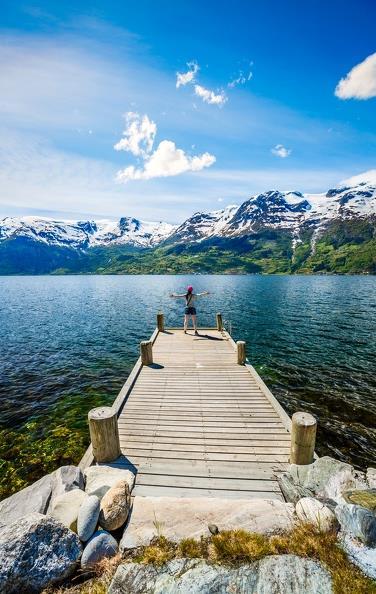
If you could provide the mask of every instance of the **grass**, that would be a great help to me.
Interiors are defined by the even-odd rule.
[[[292,531],[269,537],[255,533],[251,533],[241,529],[221,532],[216,535],[198,540],[186,539],[177,544],[170,541],[162,535],[157,536],[149,545],[135,552],[130,552],[127,558],[116,557],[98,564],[91,579],[83,583],[45,591],[43,594],[105,594],[118,565],[129,561],[160,566],[175,558],[191,558],[204,559],[212,563],[234,566],[259,560],[269,555],[291,554],[318,561],[327,568],[332,578],[333,594],[376,594],[376,583],[365,575],[349,561],[346,555],[338,544],[335,532],[323,532],[309,524],[299,524]]]

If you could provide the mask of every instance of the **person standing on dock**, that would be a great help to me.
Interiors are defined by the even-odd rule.
[[[178,294],[172,293],[169,297],[176,298],[186,298],[186,305],[184,315],[184,333],[187,333],[189,318],[193,319],[192,320],[195,335],[198,335],[197,326],[197,313],[195,308],[194,303],[197,298],[201,296],[209,295],[209,291],[203,291],[205,292],[194,294],[192,286],[188,286],[186,294]]]

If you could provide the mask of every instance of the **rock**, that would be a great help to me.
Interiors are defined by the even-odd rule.
[[[111,534],[103,530],[99,530],[93,534],[87,543],[81,559],[81,569],[88,569],[103,559],[112,557],[118,553],[118,546],[117,542]]]
[[[364,473],[358,472],[351,465],[338,461],[326,455],[307,466],[290,465],[288,472],[279,477],[278,481],[282,491],[288,501],[292,501],[296,503],[301,497],[312,497],[320,499],[332,499],[338,503],[344,503],[342,492],[351,489],[363,489],[367,488],[366,480]]]
[[[341,546],[351,561],[356,565],[369,577],[376,580],[376,548],[371,548],[366,546],[358,541],[355,540],[348,534],[343,533],[339,535],[339,541]]]
[[[11,524],[17,520],[33,512],[45,514],[47,510],[52,490],[52,478],[50,474],[43,477],[36,482],[0,502],[0,529]]]
[[[132,491],[134,483],[134,474],[128,470],[120,469],[102,465],[100,466],[91,466],[84,470],[85,482],[85,491],[90,495],[95,494],[101,499],[105,494],[114,484],[120,480],[125,480],[128,484],[130,493]]]
[[[376,488],[376,468],[369,467],[367,470],[366,477],[368,485],[371,488]]]
[[[38,593],[47,586],[58,582],[69,576],[74,570],[81,554],[82,548],[77,536],[54,519],[38,513],[32,513],[18,520],[0,532],[0,590],[2,594]]]
[[[185,538],[193,538],[198,539],[202,536],[208,536],[208,524],[215,524],[220,531],[240,528],[254,532],[269,534],[291,529],[294,524],[294,507],[290,504],[275,500],[254,499],[234,500],[195,497],[191,498],[149,497],[135,496],[130,518],[120,544],[120,550],[130,549],[146,545],[157,535],[161,534],[170,540],[177,542]]]
[[[342,494],[346,502],[356,504],[368,509],[374,513],[376,512],[376,487],[375,489],[357,490],[347,491]]]
[[[80,507],[88,496],[85,492],[78,489],[74,489],[56,497],[54,504],[49,514],[51,516],[60,521],[65,526],[75,532],[77,532],[77,521]]]
[[[86,542],[92,536],[96,529],[100,511],[100,499],[95,495],[89,495],[83,502],[78,512],[77,527],[77,533],[81,541]]]
[[[208,527],[209,532],[213,535],[219,534],[219,530],[217,525],[213,524],[209,524]]]
[[[230,592],[242,594],[332,594],[331,579],[327,571],[316,561],[291,555],[280,555],[267,557],[258,561],[245,565],[236,568],[210,564],[203,560],[174,559],[161,567],[134,563],[119,565],[109,589],[109,594],[187,594],[229,594]]]
[[[122,479],[109,489],[102,499],[100,506],[100,511],[99,520],[100,526],[106,530],[112,531],[121,527],[127,519],[131,505],[131,498],[128,483],[127,481]]]
[[[334,513],[319,501],[310,497],[301,498],[296,505],[296,513],[299,519],[303,522],[308,522],[315,525],[320,530],[324,532],[338,528],[338,522]]]
[[[335,510],[335,514],[340,524],[342,531],[355,537],[360,539],[366,546],[376,546],[376,516],[368,510],[358,505],[344,503],[337,506]]]
[[[72,465],[67,465],[59,468],[51,474],[52,484],[52,492],[49,509],[52,509],[55,499],[66,492],[76,489],[84,490],[84,479],[80,468]]]

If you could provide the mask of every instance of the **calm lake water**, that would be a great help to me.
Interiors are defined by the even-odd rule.
[[[103,395],[104,403],[115,397],[137,358],[139,341],[148,338],[154,329],[156,311],[164,310],[168,326],[180,324],[182,316],[182,301],[169,299],[169,294],[174,291],[182,292],[187,284],[193,284],[196,291],[208,290],[213,293],[198,303],[200,325],[214,325],[215,313],[220,310],[231,325],[233,338],[247,340],[247,356],[290,415],[297,410],[305,410],[317,415],[319,422],[318,453],[333,455],[362,467],[375,463],[376,425],[376,331],[376,277],[356,276],[224,276],[209,275],[195,277],[173,276],[75,276],[53,277],[0,277],[0,428],[18,427],[34,416],[46,419],[60,399],[82,396],[82,415],[86,415],[85,396],[94,390]]]

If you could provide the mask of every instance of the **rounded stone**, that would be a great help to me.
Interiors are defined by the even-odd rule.
[[[107,492],[104,496],[101,502],[99,520],[100,526],[106,530],[112,531],[121,527],[125,522],[129,513],[131,501],[129,486],[126,480],[120,480],[112,487]]]
[[[77,520],[80,507],[88,496],[85,492],[79,489],[74,489],[56,497],[51,511],[49,515],[60,521],[65,526],[75,532],[77,532]]]
[[[319,501],[311,497],[303,497],[296,503],[296,514],[301,521],[310,523],[314,525],[320,530],[325,532],[334,529],[338,528],[338,522],[334,513],[329,508]]]
[[[87,543],[81,558],[81,569],[89,569],[97,563],[105,558],[110,558],[116,555],[118,551],[118,543],[111,534],[103,530],[99,530],[93,534]]]
[[[98,521],[100,510],[100,501],[98,497],[93,495],[87,497],[82,504],[79,510],[77,522],[77,533],[81,541],[88,541],[95,531]]]

